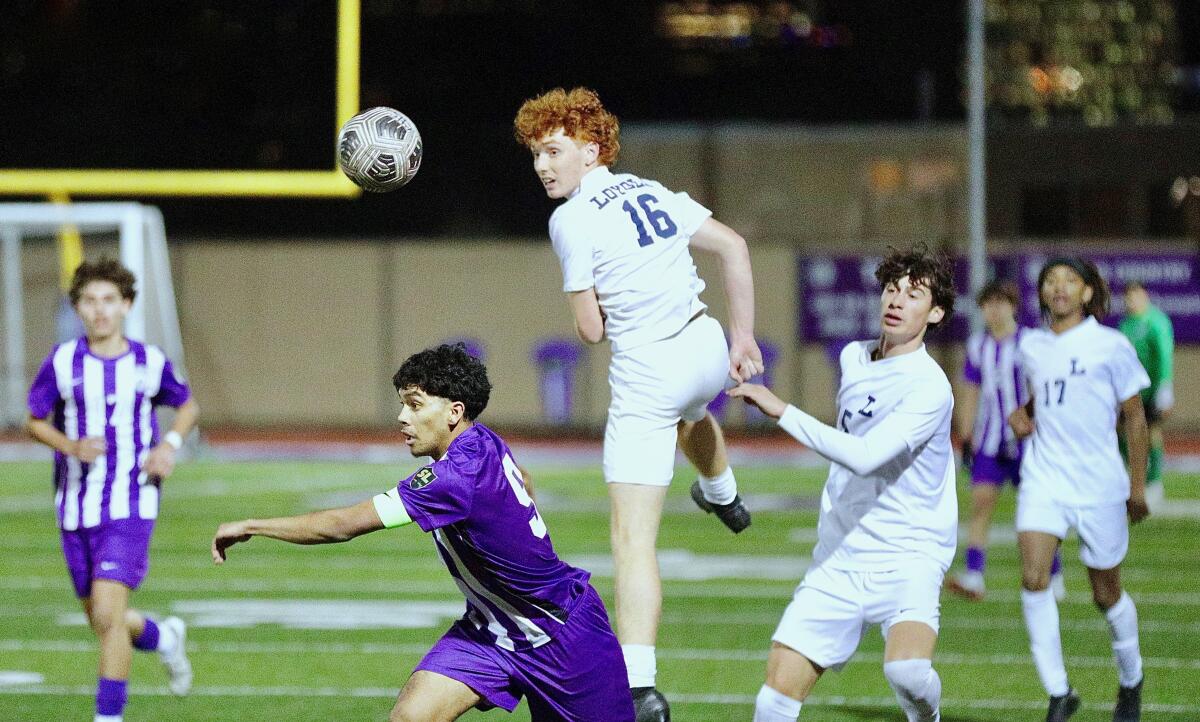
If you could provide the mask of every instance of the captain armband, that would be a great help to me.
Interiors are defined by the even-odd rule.
[[[393,528],[409,524],[412,520],[399,496],[398,490],[394,488],[387,492],[378,494],[373,499],[373,503],[379,517],[385,528]]]

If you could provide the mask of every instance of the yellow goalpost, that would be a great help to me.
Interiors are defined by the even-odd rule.
[[[135,196],[140,195],[226,197],[272,196],[281,197],[356,197],[363,192],[337,169],[335,139],[340,125],[359,111],[359,71],[361,28],[360,0],[337,0],[337,49],[335,126],[330,134],[331,169],[318,171],[176,170],[73,169],[67,170],[29,169],[0,169],[0,195],[33,196],[73,195],[78,196]]]

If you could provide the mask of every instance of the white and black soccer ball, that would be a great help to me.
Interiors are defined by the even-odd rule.
[[[342,127],[337,138],[338,162],[341,170],[357,185],[369,192],[386,192],[395,190],[405,185],[416,175],[422,161],[422,141],[416,125],[403,113],[389,107],[375,107],[363,111],[349,119]]]

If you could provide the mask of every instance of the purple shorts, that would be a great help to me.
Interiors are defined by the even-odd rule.
[[[430,650],[415,669],[437,673],[464,683],[483,698],[479,709],[498,707],[511,712],[523,696],[527,696],[532,720],[536,722],[555,720],[587,722],[634,722],[634,709],[622,652],[610,625],[603,602],[591,585],[571,614],[566,624],[548,643],[531,650],[509,651],[476,638],[458,621]]]
[[[116,581],[136,590],[147,573],[149,564],[148,551],[155,520],[130,518],[110,521],[99,526],[71,531],[61,531],[63,551],[67,567],[78,598],[90,597],[93,579],[104,579]]]
[[[1003,485],[1007,481],[1011,481],[1014,487],[1018,486],[1020,482],[1020,458],[1012,459],[1002,456],[993,456],[978,452],[974,455],[971,470],[971,484]]]

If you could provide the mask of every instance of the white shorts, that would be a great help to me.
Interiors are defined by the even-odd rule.
[[[938,632],[940,615],[940,594],[944,573],[935,563],[910,562],[901,570],[878,572],[832,569],[822,566],[811,567],[797,588],[773,636],[773,640],[798,652],[820,667],[840,670],[854,654],[867,627],[878,623],[885,638],[892,625],[901,622],[921,622]]]
[[[609,371],[611,397],[603,449],[603,469],[606,482],[668,486],[673,475],[679,420],[698,421],[705,416],[707,404],[724,390],[729,368],[728,347],[720,323],[705,314],[689,322],[677,335],[613,355]]]
[[[1044,532],[1065,540],[1071,528],[1075,528],[1080,539],[1080,559],[1089,569],[1106,570],[1118,566],[1127,554],[1129,542],[1127,508],[1124,501],[1100,506],[1070,506],[1042,497],[1018,496],[1015,527],[1017,532]]]

